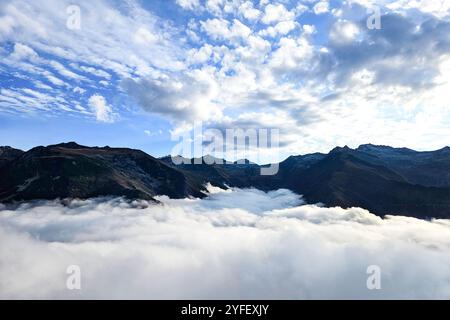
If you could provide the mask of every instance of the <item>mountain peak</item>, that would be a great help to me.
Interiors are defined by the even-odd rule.
[[[446,146],[442,148],[436,151],[440,152],[450,152],[450,147],[448,146]]]
[[[51,145],[48,147],[58,147],[70,149],[74,149],[87,148],[86,146],[79,145],[79,144],[73,141],[71,141],[71,142],[55,144],[56,145]]]
[[[242,164],[251,165],[255,165],[255,163],[251,161],[246,158],[242,158],[244,159],[240,159],[232,163],[235,164]]]
[[[414,154],[419,152],[417,151],[404,147],[400,148],[397,148],[389,146],[384,145],[364,144],[362,145],[361,145],[356,149],[357,151],[373,153],[386,153],[407,154]]]
[[[10,147],[11,146],[0,146],[0,167],[13,160],[17,158],[23,154],[25,152],[24,151]]]
[[[14,149],[9,146],[0,146],[0,155],[3,155],[1,154],[6,153]]]
[[[346,152],[354,150],[350,148],[346,145],[343,147],[336,147],[330,151],[330,155],[331,154],[339,152]]]

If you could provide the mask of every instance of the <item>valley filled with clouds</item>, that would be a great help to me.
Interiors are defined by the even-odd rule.
[[[302,197],[283,189],[266,193],[255,189],[235,189],[225,190],[209,187],[210,193],[206,199],[171,199],[159,196],[159,204],[143,201],[126,201],[119,198],[62,201],[40,201],[0,207],[0,298],[77,299],[81,298],[194,299],[396,299],[448,299],[450,295],[449,267],[450,263],[450,220],[422,220],[397,216],[378,217],[362,209],[323,208],[315,205],[303,205]],[[66,286],[66,269],[71,265],[79,266],[81,274],[81,290],[68,290]],[[381,278],[380,290],[368,290],[367,283],[369,266],[379,266]]]

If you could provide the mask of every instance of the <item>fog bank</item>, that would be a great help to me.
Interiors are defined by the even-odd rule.
[[[211,187],[211,194],[205,199],[189,199],[175,200],[160,196],[161,205],[142,201],[129,202],[119,198],[109,199],[71,200],[64,205],[59,201],[46,201],[27,203],[13,209],[5,206],[0,206],[0,298],[71,298],[216,299],[248,299],[397,298],[450,298],[450,220],[425,221],[412,218],[390,216],[382,219],[362,209],[324,208],[303,204],[301,198],[288,190],[280,190],[267,193],[252,189],[245,190],[237,189],[225,191]],[[66,285],[66,267],[77,264],[81,270],[81,290],[67,290]],[[381,271],[381,290],[368,290],[366,269],[369,265],[378,265]]]

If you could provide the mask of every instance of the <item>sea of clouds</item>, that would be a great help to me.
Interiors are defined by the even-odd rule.
[[[222,298],[243,299],[330,299],[427,298],[450,299],[450,220],[425,221],[407,217],[389,216],[382,219],[362,209],[323,208],[319,206],[303,205],[301,197],[287,190],[279,190],[266,193],[255,189],[234,189],[226,191],[211,187],[209,196],[204,199],[186,199],[176,200],[159,196],[160,204],[143,201],[130,202],[119,198],[106,198],[85,200],[29,202],[11,208],[0,204],[0,298],[56,298],[75,299],[79,298],[210,299]],[[67,290],[67,267],[71,265],[78,265],[81,271],[81,290]],[[381,290],[368,290],[366,283],[368,278],[367,269],[370,265],[380,266],[381,274]]]

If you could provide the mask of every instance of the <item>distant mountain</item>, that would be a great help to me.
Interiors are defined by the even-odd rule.
[[[430,217],[450,218],[450,187],[429,187],[410,183],[402,174],[382,165],[378,164],[378,160],[367,158],[367,154],[356,153],[350,149],[339,149],[334,151],[307,169],[300,172],[291,178],[286,180],[286,187],[303,195],[309,203],[321,202],[328,206],[353,207],[355,206],[365,208],[378,215],[395,214],[424,218]]]
[[[384,146],[364,145],[356,149],[336,147],[328,154],[317,153],[290,157],[280,163],[278,173],[273,176],[260,176],[260,166],[248,165],[240,168],[232,165],[188,165],[176,166],[184,171],[194,172],[202,177],[202,181],[211,181],[220,186],[255,187],[266,191],[281,188],[286,188],[303,195],[308,203],[321,203],[327,206],[361,207],[381,216],[386,214],[412,216],[423,218],[433,217],[450,218],[450,147],[432,152],[419,152],[404,148],[398,149]]]
[[[263,190],[286,188],[303,195],[308,203],[321,203],[327,206],[361,207],[381,216],[386,214],[412,216],[422,218],[450,218],[450,148],[429,152],[420,152],[404,148],[394,148],[386,146],[363,145],[355,149],[337,147],[327,154],[317,153],[290,157],[280,163],[278,173],[273,176],[260,176],[260,166],[247,160],[242,163],[227,163],[210,156],[194,159],[177,158],[181,164],[174,164],[171,157],[154,158],[141,151],[123,148],[87,147],[72,142],[45,147],[37,147],[25,152],[10,148],[1,148],[0,159],[4,159],[0,168],[0,202],[19,200],[65,198],[86,198],[106,195],[148,199],[161,194],[176,198],[189,197],[204,197],[206,183],[221,187],[253,187]]]
[[[44,147],[37,147],[20,155],[0,168],[0,201],[66,198],[86,198],[100,196],[124,196],[132,198],[153,199],[154,195],[164,194],[174,198],[180,198],[188,196],[200,197],[204,196],[202,184],[177,170],[139,150],[120,148],[90,148],[72,142]]]
[[[176,157],[174,161],[170,155],[159,159],[187,175],[193,175],[197,181],[198,180],[205,184],[210,183],[215,186],[225,188],[229,186],[242,188],[256,186],[257,184],[253,181],[259,177],[260,166],[247,160],[231,163],[221,159],[207,155],[200,158],[186,159],[188,158]]]
[[[425,186],[443,187],[450,186],[450,148],[448,147],[435,151],[429,152],[419,152],[405,148],[394,148],[386,146],[375,146],[370,144],[361,146],[354,151],[357,156],[359,153],[373,156],[372,160],[397,172],[405,178],[408,182]]]

